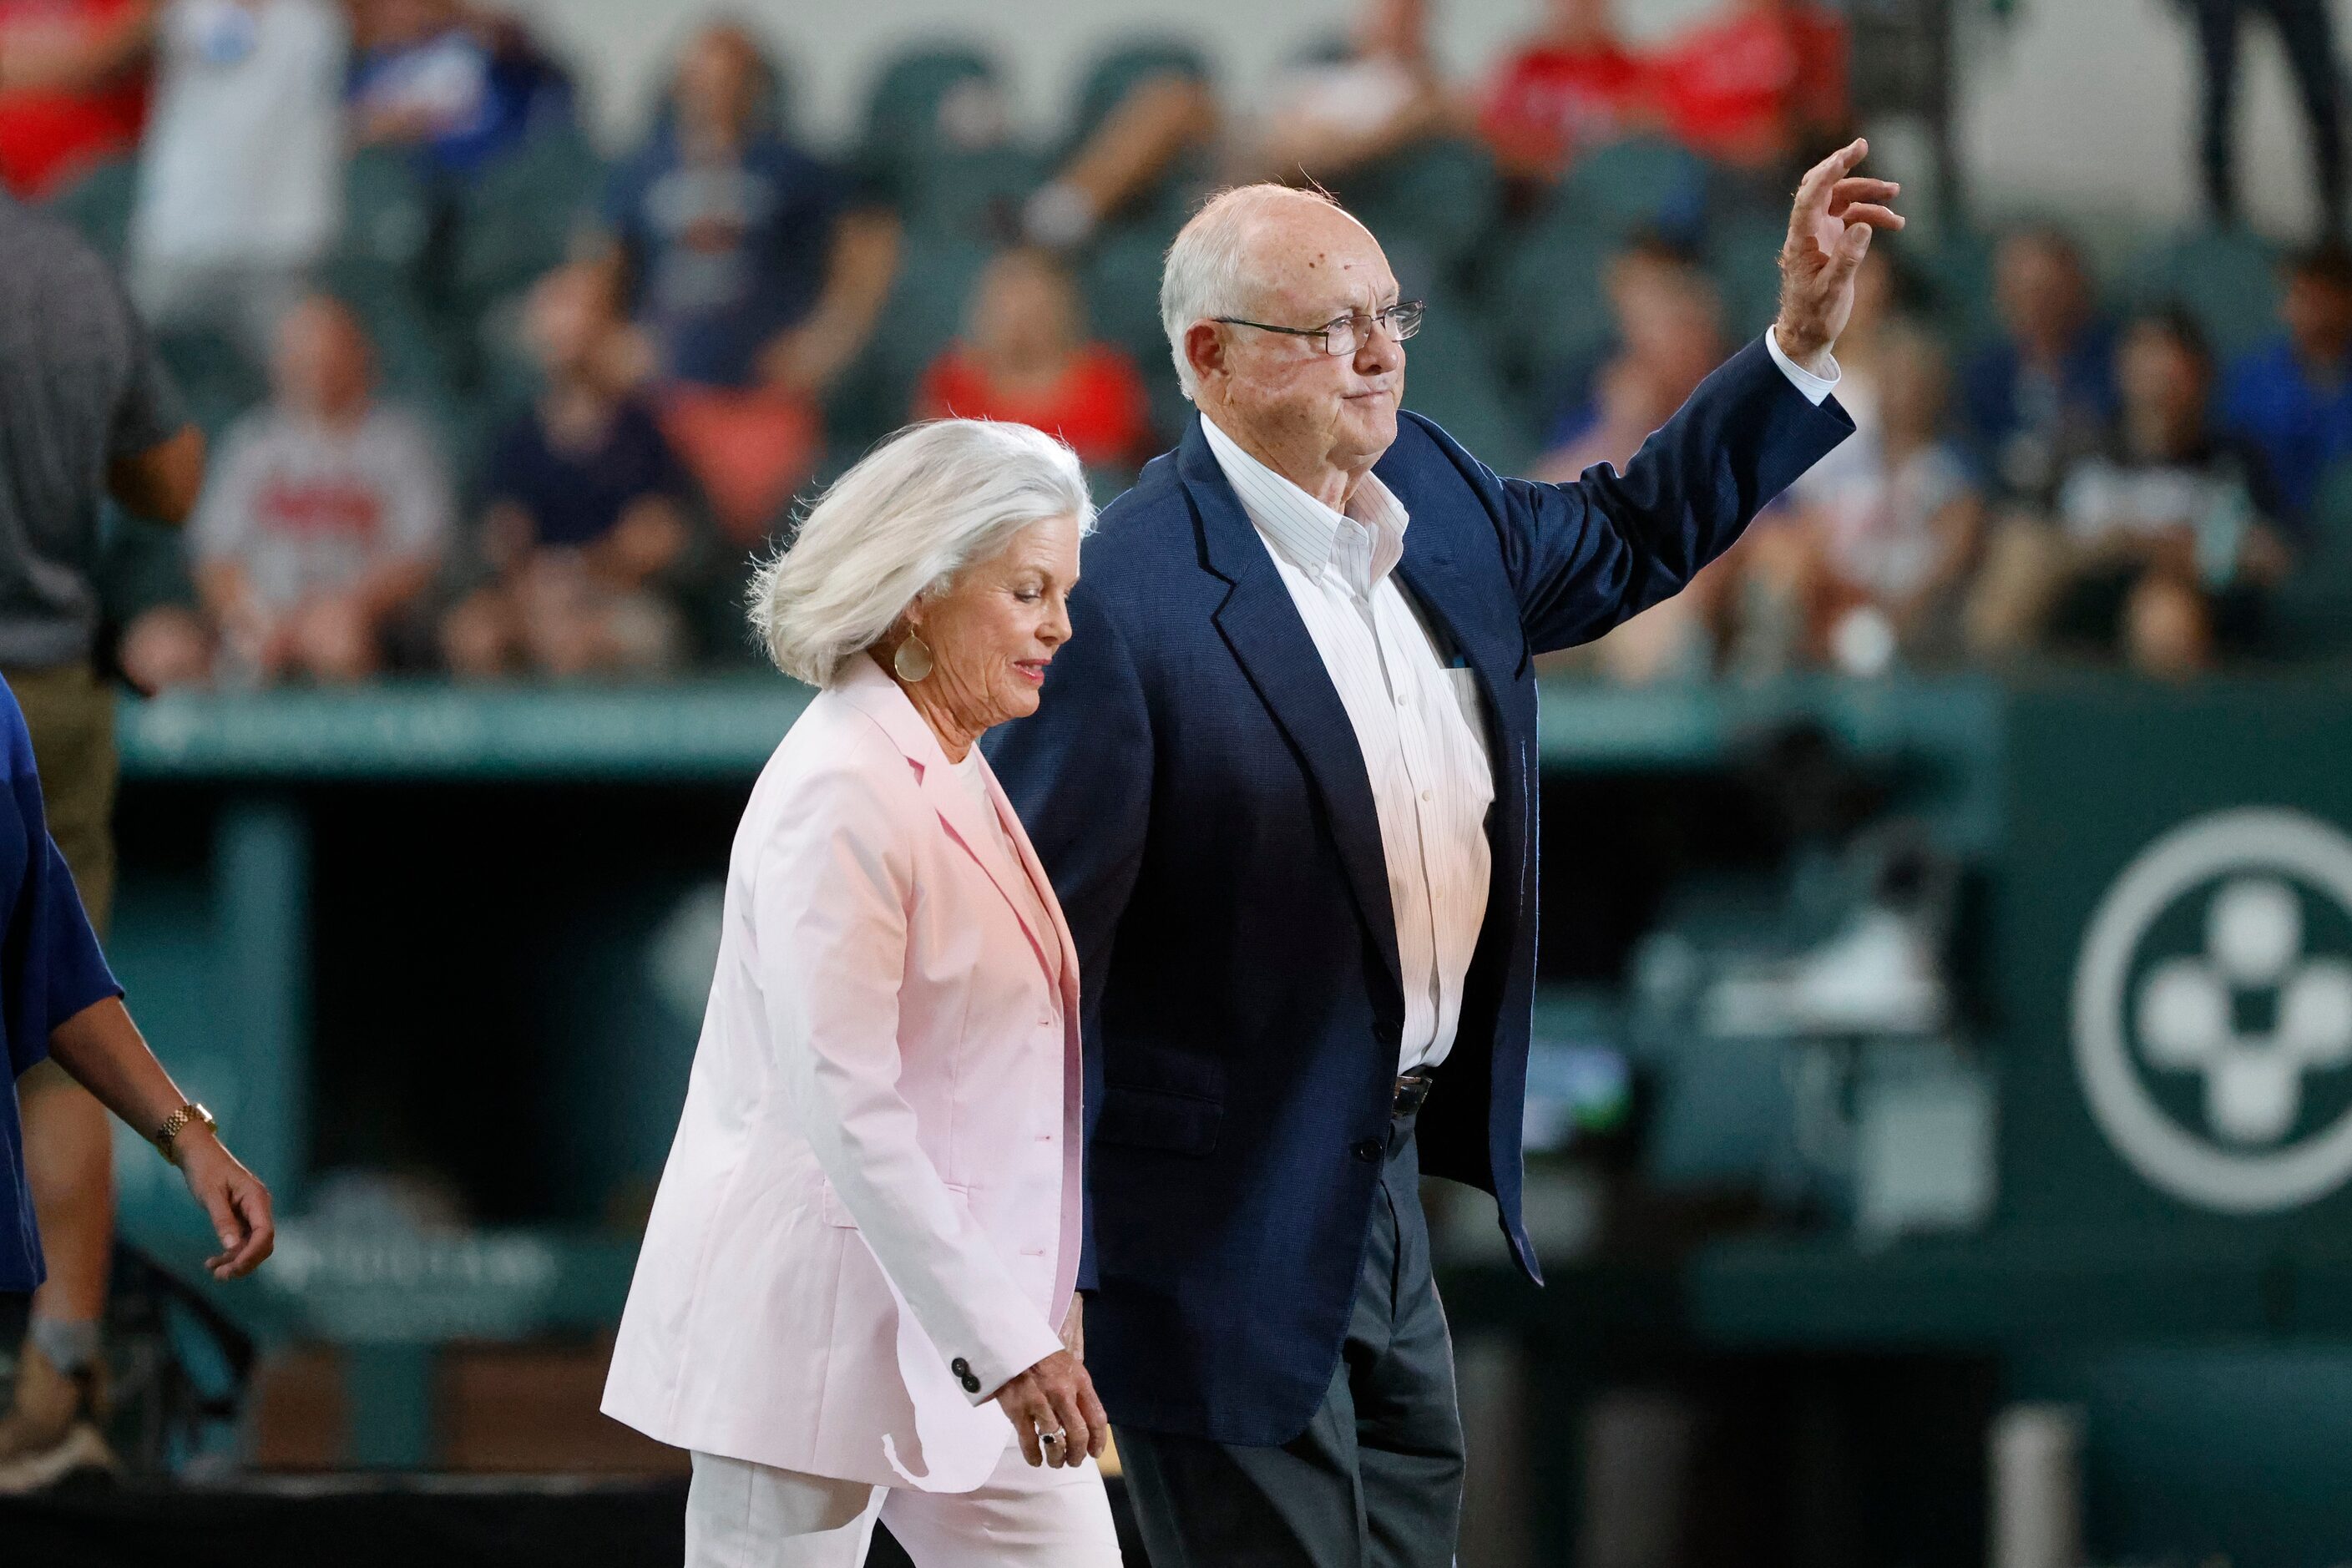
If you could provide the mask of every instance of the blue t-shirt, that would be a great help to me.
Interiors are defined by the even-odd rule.
[[[582,451],[560,450],[550,444],[544,426],[535,411],[509,426],[499,437],[486,468],[486,498],[490,503],[512,503],[531,518],[536,543],[555,546],[587,546],[609,533],[631,504],[650,495],[685,503],[690,491],[682,468],[649,410],[632,399],[620,405],[599,443]]]
[[[632,266],[635,313],[656,338],[667,377],[706,385],[741,386],[755,381],[758,354],[775,336],[808,315],[821,293],[837,223],[847,199],[844,181],[823,163],[772,134],[753,140],[734,160],[689,163],[667,129],[617,171],[608,194],[606,216]]]
[[[2352,363],[2339,367],[2334,386],[2315,385],[2284,338],[2243,356],[2231,370],[2222,398],[2223,425],[2261,450],[2279,499],[2283,520],[2299,531],[2307,517],[2322,471],[2331,460],[2352,450]]]
[[[0,1293],[30,1293],[45,1278],[43,1256],[23,1161],[21,1126],[14,1080],[47,1056],[49,1036],[58,1026],[96,1003],[122,994],[105,961],[63,858],[47,829],[31,739],[13,692],[0,680],[0,767],[5,770],[7,790],[0,801],[0,1034],[4,1034],[12,1090],[0,1103]]]

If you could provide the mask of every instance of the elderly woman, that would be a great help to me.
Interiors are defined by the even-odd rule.
[[[777,665],[821,689],[755,784],[731,856],[719,963],[679,1131],[653,1209],[604,1393],[605,1413],[693,1454],[687,1563],[825,1568],[860,1564],[878,1518],[919,1564],[1099,1564],[1119,1560],[1097,1468],[1107,1423],[1083,1364],[1076,1277],[1081,1202],[1077,962],[1050,883],[975,742],[992,727],[1034,712],[1047,666],[1071,633],[1066,606],[1092,511],[1076,456],[1057,441],[1022,426],[951,419],[911,428],[852,468],[810,510],[793,544],[758,576],[752,616]]]

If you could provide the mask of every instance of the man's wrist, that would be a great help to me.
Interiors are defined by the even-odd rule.
[[[1783,321],[1777,321],[1771,329],[1779,347],[1790,362],[1811,374],[1826,380],[1836,380],[1834,359],[1831,351],[1832,346],[1827,339],[1794,331]]]

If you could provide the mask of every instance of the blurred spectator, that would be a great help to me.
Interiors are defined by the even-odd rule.
[[[875,327],[896,267],[897,228],[887,214],[857,205],[841,177],[788,142],[774,120],[774,71],[743,28],[723,25],[702,31],[687,47],[675,80],[669,113],[645,147],[615,174],[607,208],[627,289],[669,392],[664,403],[665,428],[733,537],[755,542],[814,462],[820,438],[814,400],[857,353]]]
[[[451,529],[451,500],[440,458],[415,418],[374,396],[372,349],[357,319],[341,302],[316,296],[299,304],[282,320],[271,366],[272,401],[232,427],[194,519],[192,542],[200,598],[220,641],[217,678],[235,685],[303,677],[328,683],[360,680],[380,670],[440,563]],[[155,649],[176,640],[179,668],[202,669],[204,631],[181,612],[157,610],[135,629]]]
[[[1617,345],[1597,371],[1588,395],[1575,401],[1553,427],[1549,451],[1530,468],[1531,478],[1570,480],[1593,464],[1609,463],[1622,469],[1649,434],[1664,423],[1725,356],[1718,296],[1710,279],[1690,256],[1663,240],[1643,235],[1612,259],[1603,279],[1616,323]],[[1634,686],[1706,675],[1714,658],[1713,624],[1736,572],[1720,562],[1703,573],[1683,592],[1627,622],[1595,643],[1588,658],[1613,679]]]
[[[546,384],[532,411],[499,435],[486,466],[482,547],[495,578],[466,597],[442,623],[442,648],[454,673],[488,679],[526,668],[563,677],[595,672],[649,672],[675,668],[684,652],[682,621],[658,585],[688,552],[691,488],[647,405],[629,393],[623,321],[605,270],[572,266],[542,279],[526,302],[525,329]]]
[[[1849,118],[1847,94],[1848,28],[1840,15],[1805,0],[1730,0],[1722,15],[1683,34],[1657,55],[1652,66],[1661,111],[1671,132],[1691,149],[1733,167],[1775,175],[1811,155],[1811,148],[1841,140]]]
[[[1962,416],[1981,460],[2007,497],[2045,508],[2068,461],[2099,445],[2116,410],[2114,340],[2110,329],[2094,314],[2091,286],[2082,256],[2070,237],[2055,228],[2033,227],[2013,232],[2001,240],[1995,258],[1995,297],[2003,334],[1969,363],[1962,381]]]
[[[258,359],[267,353],[278,316],[304,293],[307,269],[327,252],[340,226],[344,143],[340,98],[347,43],[341,12],[325,0],[171,0],[162,15],[156,103],[144,146],[131,237],[131,279],[142,309],[160,331],[194,323],[227,330]]]
[[[1219,132],[1219,115],[1211,85],[1197,70],[1171,66],[1143,73],[1084,134],[1054,177],[1027,199],[1022,216],[1023,236],[1031,243],[1057,250],[1076,247],[1102,224],[1154,194],[1188,156],[1211,144]]]
[[[2244,15],[2256,9],[2269,13],[2297,86],[2310,138],[2323,237],[2343,237],[2347,198],[2342,82],[2331,15],[2326,0],[2185,0],[2193,12],[2203,60],[2202,161],[2207,201],[2214,220],[2225,226],[2235,225],[2240,217],[2234,167],[2234,118],[2239,44]]]
[[[916,417],[976,417],[1023,423],[1055,435],[1072,446],[1089,468],[1132,472],[1149,456],[1151,440],[1146,389],[1135,365],[1114,345],[1087,340],[1079,295],[1070,276],[1047,252],[1020,248],[997,257],[982,275],[971,300],[965,333],[930,365],[919,391]]]
[[[1521,179],[1548,180],[1559,178],[1582,152],[1618,139],[1638,127],[1650,114],[1648,71],[1619,37],[1609,0],[1547,0],[1545,28],[1506,57],[1483,90],[1479,124],[1505,174]]]
[[[349,89],[356,138],[362,142],[414,146],[433,173],[462,178],[515,147],[539,124],[570,120],[573,100],[569,79],[540,50],[519,21],[472,9],[455,0],[352,0],[356,56]]]
[[[1269,113],[1252,160],[1278,180],[1331,182],[1410,145],[1454,128],[1460,116],[1436,69],[1427,37],[1427,0],[1367,0],[1347,47],[1335,58],[1295,68],[1277,76],[1269,91]]]
[[[2282,520],[2300,530],[2308,518],[2322,471],[2330,461],[2352,449],[2352,247],[2332,239],[2296,257],[2288,266],[2280,311],[2286,330],[2278,340],[2242,357],[2231,371],[2222,404],[2225,426],[2260,448],[2278,495]]]
[[[2010,525],[1988,562],[1985,588],[1971,612],[1980,641],[1999,651],[2016,651],[2040,635],[2062,643],[2117,651],[2144,672],[2177,677],[2208,668],[2220,651],[2246,651],[2255,641],[2265,592],[2284,576],[2289,557],[2270,520],[2277,516],[2257,452],[2213,430],[2210,415],[2213,366],[2200,331],[2185,313],[2165,310],[2133,321],[2116,352],[2122,410],[2107,449],[2071,464],[2060,489],[2055,528]]]
[[[1873,421],[1840,449],[1853,456],[1834,468],[1822,464],[1801,479],[1792,493],[1819,563],[1814,621],[1827,658],[1849,674],[1876,675],[1900,654],[1908,663],[1933,662],[1957,655],[1961,643],[1960,592],[1979,552],[1985,506],[1970,464],[1947,431],[1950,376],[1945,353],[1936,337],[1915,322],[1881,324],[1874,334]]]
[[[1624,467],[1645,437],[1665,422],[1726,355],[1717,289],[1694,258],[1663,239],[1642,235],[1610,261],[1603,281],[1616,325],[1616,345],[1594,375],[1589,393],[1574,401],[1556,422],[1548,438],[1549,450],[1531,470],[1535,478],[1566,481],[1597,462]]]
[[[30,201],[65,188],[91,165],[135,150],[148,111],[148,68],[155,37],[156,0],[0,0],[0,185]]]

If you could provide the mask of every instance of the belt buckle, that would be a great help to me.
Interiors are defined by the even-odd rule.
[[[1401,1117],[1416,1114],[1426,1100],[1433,1082],[1429,1074],[1409,1073],[1399,1077],[1396,1082],[1392,1105],[1392,1116]]]

